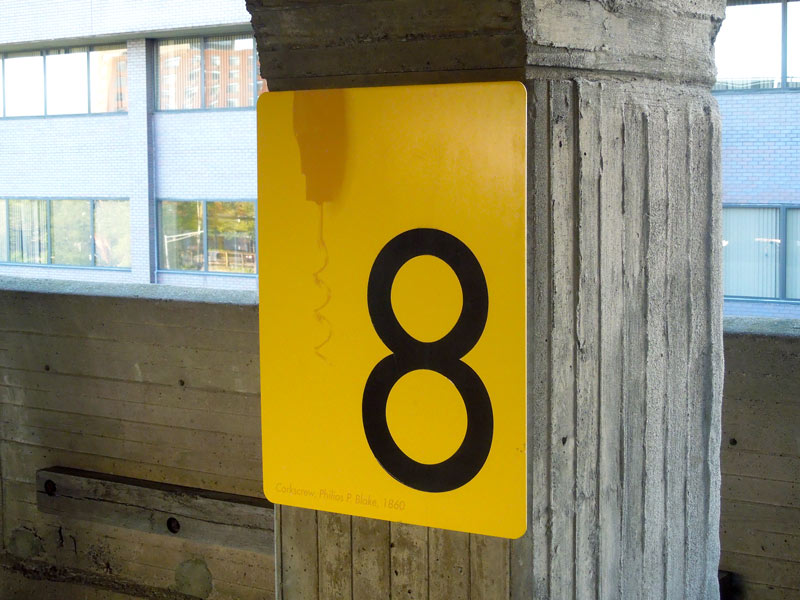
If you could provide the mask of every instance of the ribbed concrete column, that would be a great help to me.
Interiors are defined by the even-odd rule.
[[[285,600],[416,598],[447,599],[718,599],[719,440],[722,363],[720,250],[719,121],[710,88],[713,76],[712,43],[724,11],[724,0],[559,0],[489,1],[364,0],[350,3],[249,0],[264,73],[272,90],[415,82],[419,83],[513,78],[525,80],[529,93],[529,391],[530,521],[527,535],[515,542],[286,508],[279,510],[277,544],[279,586]]]

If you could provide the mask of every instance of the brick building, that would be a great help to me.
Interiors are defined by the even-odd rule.
[[[267,87],[260,78],[248,14],[242,1],[228,0],[198,5],[189,1],[163,3],[151,0],[144,2],[102,2],[99,7],[83,1],[33,7],[25,2],[4,3],[0,24],[0,70],[3,91],[0,100],[0,275],[120,283],[165,283],[192,286],[256,289],[255,232],[256,166],[255,99]]]
[[[716,42],[718,80],[715,91],[722,119],[723,194],[725,229],[723,254],[725,274],[726,314],[733,316],[766,316],[800,318],[800,120],[800,2],[790,0],[767,2],[728,2],[726,20]]]

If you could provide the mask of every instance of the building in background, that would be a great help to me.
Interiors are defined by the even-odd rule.
[[[716,41],[717,83],[714,90],[722,115],[723,199],[723,246],[725,313],[732,316],[767,316],[800,318],[800,0],[763,2],[729,0],[725,20]]]
[[[249,16],[242,0],[220,0],[213,11],[197,14],[191,2],[147,2],[135,10],[130,2],[119,4],[121,10],[87,11],[82,1],[48,19],[22,2],[3,7],[0,37],[0,275],[109,282],[165,283],[192,286],[256,289],[256,98],[267,86],[260,78]]]
[[[241,0],[221,0],[214,11],[196,17],[188,0],[166,3],[148,0],[137,10],[101,11],[105,18],[88,20],[83,1],[49,19],[22,2],[4,4],[0,36],[0,275],[112,282],[146,282],[256,289],[256,166],[255,99],[267,86],[259,77],[248,15]],[[727,315],[800,316],[800,0],[729,0],[726,20],[716,42],[718,81],[715,90],[723,121],[724,274]]]

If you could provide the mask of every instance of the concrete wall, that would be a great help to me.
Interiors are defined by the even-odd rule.
[[[731,319],[726,321],[726,360],[723,414],[722,467],[721,568],[740,574],[744,579],[747,600],[787,600],[800,598],[800,320]]]
[[[199,559],[206,564],[213,581],[212,599],[261,599],[273,596],[274,556],[78,520],[43,514],[37,510],[34,483],[36,469],[63,466],[261,498],[257,309],[252,294],[244,305],[214,303],[5,291],[0,296],[0,433],[0,450],[3,547],[7,553],[0,565],[19,573],[94,585],[154,598],[155,589],[187,590],[176,581],[176,569],[188,560]],[[63,599],[84,598],[82,587],[64,587]],[[85,286],[84,293],[103,294],[114,288]],[[40,597],[42,588],[29,584],[30,597]],[[132,294],[143,292],[138,285],[125,290]],[[4,289],[20,283],[3,280]],[[28,580],[16,579],[18,588]]]
[[[0,308],[6,316],[0,329],[0,465],[2,469],[1,523],[5,556],[0,562],[5,598],[58,597],[63,599],[112,597],[107,586],[153,596],[153,589],[176,589],[175,569],[187,559],[201,557],[213,576],[213,598],[269,598],[273,591],[273,557],[42,514],[36,509],[33,482],[36,469],[58,465],[261,497],[257,315],[253,297],[241,297],[247,305],[217,304],[209,300],[233,300],[214,292],[205,303],[158,299],[173,292],[129,290],[149,297],[124,299],[105,296],[112,288],[83,285],[62,294],[5,291],[0,294]],[[776,322],[770,332],[764,324],[729,320],[726,325],[726,378],[723,414],[722,567],[744,575],[750,600],[788,600],[800,596],[800,440],[796,429],[800,418],[800,322]],[[445,544],[464,544],[476,561],[448,565],[477,577],[495,568],[494,577],[503,577],[505,566],[489,562],[493,541],[433,531],[417,542],[414,528],[396,527],[395,542],[413,545],[392,550],[398,557],[411,550],[421,557]],[[375,585],[369,565],[380,559],[381,547],[376,545],[361,577]],[[21,576],[23,572],[36,577],[56,577],[71,583],[48,584]],[[356,536],[375,530],[364,520],[354,520]],[[444,564],[431,571],[443,575]],[[450,585],[460,581],[452,572]]]

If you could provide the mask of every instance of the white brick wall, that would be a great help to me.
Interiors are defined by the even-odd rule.
[[[0,195],[39,196],[101,196],[128,197],[130,184],[129,159],[130,122],[127,114],[90,115],[40,118],[40,117],[6,119],[0,120]]]
[[[153,122],[156,147],[156,197],[161,198],[202,199],[255,199],[257,194],[256,129],[256,110],[221,110],[208,111],[162,112],[155,113]]]
[[[124,35],[128,38],[142,36],[148,32],[157,32],[238,25],[248,26],[250,17],[246,9],[244,0],[31,0],[17,1],[1,0],[0,5],[0,44],[36,43],[62,39],[83,39]]]
[[[155,198],[208,199],[255,199],[257,194],[256,127],[255,109],[173,112],[153,112],[152,73],[147,73],[147,65],[152,63],[152,45],[144,37],[128,40],[128,113],[54,117],[0,118],[0,197],[102,197],[129,198],[131,211],[131,271],[33,266],[0,265],[0,274],[26,277],[138,283],[155,282]],[[231,26],[249,21],[243,0],[188,1],[184,0],[66,0],[51,2],[0,2],[0,52],[11,43],[28,40],[31,47],[38,40],[69,39],[70,46],[93,36],[130,32],[184,30],[194,27]],[[157,281],[188,286],[256,289],[256,278],[189,274],[162,274]]]

